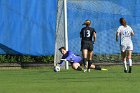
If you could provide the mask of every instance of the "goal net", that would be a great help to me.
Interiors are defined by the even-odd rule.
[[[93,58],[94,62],[117,62],[121,60],[119,42],[115,42],[115,34],[117,30],[120,25],[119,23],[119,19],[120,17],[124,17],[129,25],[131,26],[135,33],[138,33],[132,38],[134,46],[134,50],[133,53],[138,54],[140,53],[140,42],[139,44],[140,38],[138,38],[138,34],[140,34],[139,28],[140,24],[140,15],[139,17],[140,11],[139,12],[140,5],[140,1],[138,0],[111,0],[67,0],[67,15],[68,43],[68,49],[79,55],[81,55],[80,46],[81,48],[80,32],[82,27],[83,22],[88,19],[92,21],[91,27],[92,27],[96,30],[97,34],[97,40],[94,45],[94,54]],[[55,56],[54,63],[60,62],[59,61],[61,57],[62,56],[58,50],[60,47],[65,46],[65,42],[64,15],[64,0],[58,0],[57,22],[56,27],[56,35],[55,52]],[[138,61],[140,58],[137,58]]]

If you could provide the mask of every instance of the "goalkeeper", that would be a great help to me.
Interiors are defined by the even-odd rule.
[[[81,66],[83,62],[81,61],[83,61],[81,57],[77,55],[76,55],[71,51],[66,51],[65,47],[61,47],[60,49],[59,47],[59,50],[62,54],[63,55],[61,59],[64,59],[59,62],[61,63],[57,63],[61,66],[64,64],[64,60],[69,62],[69,64],[70,62],[73,69],[78,71],[82,71],[82,67]],[[106,70],[108,69],[104,69],[99,66],[93,65],[93,63],[90,67],[91,69],[100,70]]]

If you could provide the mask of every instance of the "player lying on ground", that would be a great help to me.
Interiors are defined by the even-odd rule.
[[[76,55],[72,52],[70,51],[66,51],[65,47],[61,47],[60,49],[59,47],[59,50],[62,54],[62,56],[63,54],[62,59],[64,59],[70,63],[71,63],[72,68],[75,70],[82,71],[82,67],[81,66],[83,62],[81,57]],[[106,70],[108,69],[104,69],[99,66],[98,66],[91,64],[90,68],[92,69],[99,70]],[[64,60],[61,60],[60,63],[57,63],[61,66],[62,66],[64,62]]]
[[[129,71],[128,72],[131,73],[132,67],[132,61],[131,57],[133,49],[133,44],[131,38],[132,35],[133,37],[134,33],[131,27],[127,25],[125,19],[124,18],[120,18],[120,22],[121,26],[119,26],[119,27],[116,34],[116,41],[118,41],[118,37],[120,36],[120,46],[121,52],[122,60],[124,64],[124,72],[127,73],[127,61],[126,59],[128,58],[129,66]],[[128,54],[128,57],[127,56],[126,54]]]

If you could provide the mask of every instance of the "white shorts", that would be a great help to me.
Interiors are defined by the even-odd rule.
[[[133,44],[131,43],[129,44],[125,44],[120,46],[121,51],[123,52],[127,50],[128,50],[132,51],[133,49]]]

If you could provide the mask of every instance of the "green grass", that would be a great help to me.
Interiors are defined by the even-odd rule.
[[[123,73],[123,69],[122,66],[113,66],[109,67],[105,67],[109,69],[109,71],[96,71],[94,70],[89,73],[86,73],[75,71],[71,69],[67,71],[65,70],[58,72],[53,72],[52,68],[43,68],[23,69],[0,69],[0,93],[140,93],[140,72],[140,67],[138,66],[134,66],[133,69],[133,73]]]

